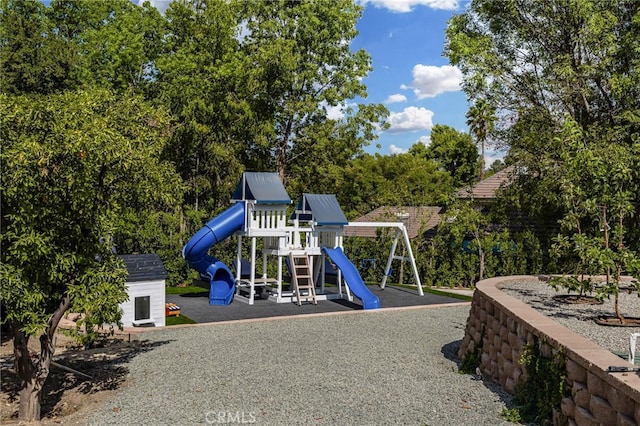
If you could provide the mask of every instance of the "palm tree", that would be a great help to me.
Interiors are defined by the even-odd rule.
[[[479,179],[482,180],[484,175],[485,161],[485,143],[489,135],[493,130],[496,119],[495,114],[495,109],[485,98],[478,98],[470,108],[466,115],[467,120],[466,123],[470,126],[470,131],[476,140],[476,143],[480,145],[481,153]]]

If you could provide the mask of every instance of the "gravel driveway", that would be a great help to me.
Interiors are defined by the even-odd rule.
[[[309,425],[492,425],[511,424],[500,417],[501,410],[512,407],[511,397],[489,383],[458,373],[455,355],[463,337],[470,303],[350,312],[325,315],[168,328],[144,333],[141,338],[148,341],[152,348],[137,355],[128,364],[130,385],[87,418],[91,425],[187,425],[206,424]]]

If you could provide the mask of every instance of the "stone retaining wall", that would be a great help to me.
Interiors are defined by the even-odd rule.
[[[562,400],[561,411],[571,425],[640,426],[640,372],[614,373],[605,371],[612,365],[631,365],[612,353],[542,314],[523,302],[508,295],[500,290],[500,283],[517,280],[538,280],[531,276],[511,276],[483,280],[476,285],[464,339],[458,353],[461,359],[481,344],[480,368],[483,375],[496,381],[508,392],[513,393],[517,384],[527,378],[527,371],[518,363],[524,346],[538,340],[543,342],[541,353],[548,358],[561,347],[566,357],[566,367],[570,394]]]

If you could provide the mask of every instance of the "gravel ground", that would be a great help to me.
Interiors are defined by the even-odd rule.
[[[512,408],[511,396],[490,383],[459,373],[455,355],[463,337],[469,310],[469,304],[454,306],[426,307],[418,309],[363,311],[353,314],[269,320],[164,329],[143,334],[153,348],[142,352],[128,362],[130,385],[88,417],[88,423],[94,425],[181,425],[234,423],[269,425],[309,424],[314,425],[501,425],[512,424],[499,417],[504,408]]]
[[[602,304],[570,304],[558,301],[554,296],[572,294],[562,290],[557,292],[544,281],[528,281],[526,282],[514,282],[503,284],[502,290],[512,296],[524,301],[539,311],[552,318],[559,323],[593,341],[602,347],[618,355],[624,354],[625,358],[629,351],[629,342],[630,334],[640,332],[640,327],[633,327],[605,326],[597,324],[594,319],[600,316],[613,316],[615,312],[613,296]],[[623,316],[634,317],[640,317],[640,298],[637,293],[620,292],[619,305]]]

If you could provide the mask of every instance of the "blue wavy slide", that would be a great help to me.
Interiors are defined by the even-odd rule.
[[[245,206],[243,202],[238,202],[211,220],[191,238],[182,250],[182,255],[191,267],[210,279],[210,286],[209,305],[227,305],[231,303],[235,290],[235,278],[230,269],[221,261],[207,254],[208,250],[214,245],[222,241],[237,231],[243,229],[245,222]]]
[[[379,298],[375,295],[367,288],[355,266],[348,259],[340,247],[332,249],[323,246],[322,251],[329,256],[336,266],[341,270],[343,277],[353,294],[361,300],[365,310],[370,309],[376,309],[380,307],[380,303]]]

